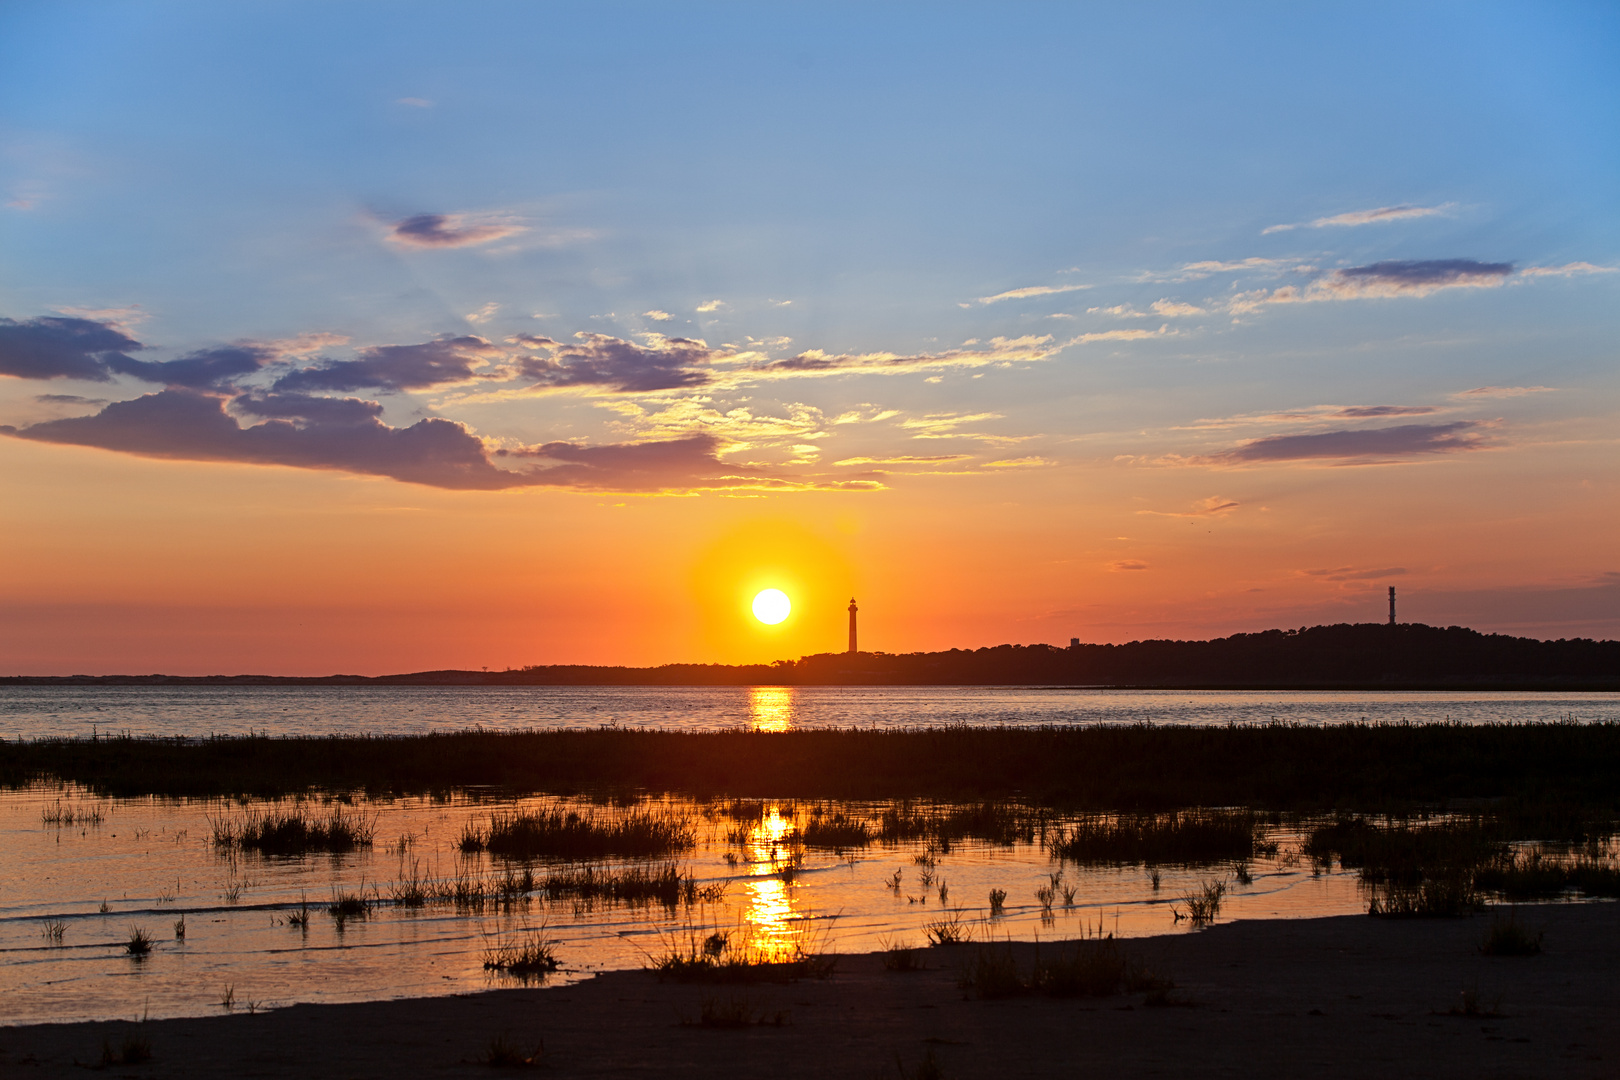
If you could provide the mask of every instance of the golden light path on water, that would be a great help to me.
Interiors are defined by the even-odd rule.
[[[750,691],[750,725],[755,731],[774,732],[785,732],[791,728],[795,709],[795,689],[788,687],[752,687]]]
[[[792,902],[793,888],[779,875],[749,878],[747,885],[749,901],[745,912],[752,951],[775,962],[792,959],[799,947],[801,928]],[[754,863],[775,866],[784,861],[783,841],[794,828],[794,820],[782,816],[779,807],[773,805],[750,834],[749,852]]]

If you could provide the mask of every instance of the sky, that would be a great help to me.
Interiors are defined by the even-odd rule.
[[[759,662],[843,649],[850,596],[859,600],[862,649],[898,652],[1019,643],[1185,638],[1383,618],[1394,585],[1402,619],[1547,638],[1620,636],[1620,10],[1610,4],[920,4],[140,3],[9,0],[0,24],[0,674],[388,672],[561,663]],[[794,613],[774,627],[752,618],[750,600],[766,587],[787,591]]]

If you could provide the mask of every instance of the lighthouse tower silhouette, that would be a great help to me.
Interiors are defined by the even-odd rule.
[[[848,654],[853,655],[858,653],[857,642],[857,616],[858,608],[855,600],[852,596],[848,609],[849,615],[849,627]]]

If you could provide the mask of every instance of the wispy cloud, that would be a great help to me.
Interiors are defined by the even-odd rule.
[[[1356,405],[1352,406],[1325,404],[1274,412],[1243,414],[1225,417],[1201,419],[1191,424],[1179,425],[1176,430],[1214,430],[1248,426],[1264,426],[1284,424],[1325,423],[1337,421],[1430,415],[1446,411],[1442,407],[1430,405]]]
[[[1240,294],[1229,303],[1229,310],[1235,314],[1249,313],[1268,305],[1371,298],[1425,297],[1442,290],[1461,288],[1490,288],[1499,286],[1514,273],[1514,263],[1488,263],[1470,259],[1453,258],[1436,260],[1391,260],[1336,270],[1302,287],[1290,285],[1270,291],[1264,289]]]
[[[719,299],[712,299],[701,303],[694,309],[699,313],[712,313],[727,305],[724,301]]]
[[[1450,395],[1454,399],[1472,399],[1476,398],[1491,399],[1519,397],[1537,393],[1552,392],[1557,388],[1542,386],[1484,386],[1463,391]]]
[[[1164,298],[1154,301],[1151,305],[1152,311],[1163,317],[1175,318],[1206,314],[1205,309],[1194,305]]]
[[[1478,421],[1457,421],[1446,424],[1413,424],[1382,428],[1349,429],[1305,434],[1273,436],[1250,441],[1228,451],[1200,459],[1202,463],[1227,464],[1247,464],[1323,460],[1360,463],[1375,463],[1479,450],[1485,446]]]
[[[976,298],[979,304],[990,304],[1004,301],[1072,292],[1092,288],[1087,283],[1057,286],[1031,286],[1012,289],[993,295]]]
[[[1015,469],[1048,467],[1058,464],[1054,460],[1039,456],[1033,455],[1016,458],[993,460],[985,463],[985,468],[1000,469]]]
[[[643,317],[654,321],[663,322],[672,321],[674,317],[671,313],[658,309],[652,309],[642,313]]]
[[[469,323],[478,324],[488,321],[498,313],[500,306],[497,302],[488,302],[479,309],[464,316]]]
[[[1113,572],[1121,572],[1144,571],[1149,568],[1149,564],[1143,561],[1134,559],[1124,559],[1108,563],[1108,569]]]
[[[1292,230],[1302,227],[1318,228],[1335,227],[1350,227],[1384,223],[1435,216],[1442,216],[1455,207],[1455,203],[1447,203],[1436,206],[1423,206],[1408,204],[1380,207],[1374,209],[1354,211],[1318,218],[1302,225],[1297,223],[1273,225],[1262,230],[1262,235]]]
[[[1065,341],[1063,347],[1106,341],[1129,341],[1149,339],[1166,336],[1172,334],[1167,325],[1163,325],[1156,330],[1136,329],[1127,329],[1084,333]]]
[[[962,454],[945,454],[941,455],[895,455],[883,457],[860,456],[847,458],[834,462],[835,466],[879,465],[888,466],[902,466],[921,465],[928,466],[957,463],[970,460],[972,455]]]
[[[1193,503],[1189,510],[1174,511],[1138,510],[1137,515],[1180,518],[1193,517],[1225,517],[1242,505],[1238,501],[1218,496],[1211,496]]]
[[[1313,569],[1298,571],[1301,575],[1332,582],[1360,581],[1385,578],[1405,575],[1408,571],[1402,567],[1370,568],[1361,568],[1349,566],[1335,568]]]
[[[1573,262],[1560,266],[1537,266],[1527,267],[1520,271],[1520,275],[1527,278],[1544,277],[1567,277],[1620,272],[1620,267],[1596,265],[1588,262]]]
[[[388,239],[403,246],[430,249],[470,247],[484,244],[523,232],[525,227],[511,220],[494,216],[465,214],[425,214],[412,216],[393,223],[389,228]]]
[[[989,420],[1003,419],[1002,414],[990,412],[976,413],[946,413],[933,413],[904,420],[898,426],[912,433],[912,439],[938,439],[964,437],[983,437],[979,434],[960,430],[963,425],[980,423]]]

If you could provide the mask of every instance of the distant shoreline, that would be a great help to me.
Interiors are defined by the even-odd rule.
[[[498,671],[449,669],[372,676],[336,674],[322,676],[228,675],[93,675],[0,677],[0,686],[104,685],[521,686],[1011,686],[1136,690],[1377,690],[1410,691],[1471,690],[1590,691],[1620,690],[1620,642],[1577,639],[1544,640],[1481,633],[1467,628],[1375,623],[1335,625],[1234,635],[1205,641],[1147,640],[1122,644],[1018,645],[899,654],[876,652],[818,654],[766,664],[669,664],[652,667],[597,665],[538,665]]]

